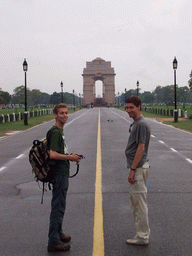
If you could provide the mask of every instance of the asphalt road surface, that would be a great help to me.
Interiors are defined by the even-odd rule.
[[[48,122],[21,133],[5,138],[0,138],[0,256],[40,256],[44,255],[95,256],[126,256],[130,255],[155,256],[192,256],[191,240],[192,236],[192,134],[162,124],[151,119],[147,119],[152,131],[149,151],[150,169],[148,187],[149,220],[151,232],[150,243],[147,247],[127,245],[126,240],[135,236],[135,229],[129,199],[129,188],[127,179],[128,175],[124,151],[127,143],[129,134],[128,130],[132,121],[125,112],[112,108],[96,108],[92,109],[84,109],[69,115],[69,118],[64,130],[70,152],[76,152],[86,157],[81,161],[79,174],[71,180],[67,197],[67,204],[64,222],[64,229],[66,234],[72,236],[70,252],[47,253],[47,245],[51,195],[51,191],[45,192],[43,205],[41,202],[41,190],[34,179],[28,159],[28,153],[34,139],[43,139],[48,129],[53,125],[54,121]],[[96,181],[97,176],[102,183],[101,194],[95,192],[101,188]],[[71,163],[71,174],[75,173],[76,167],[75,163]],[[99,214],[94,207],[97,201],[100,208]]]

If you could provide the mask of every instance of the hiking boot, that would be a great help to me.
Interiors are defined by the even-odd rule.
[[[60,241],[67,243],[70,242],[71,238],[72,237],[63,235],[60,239]]]
[[[144,239],[140,238],[136,235],[134,238],[130,239],[129,238],[126,242],[127,244],[138,245],[148,245],[149,243],[149,239]]]
[[[48,246],[47,250],[48,248],[48,252],[61,251],[65,251],[69,250],[71,246],[68,244],[66,244],[62,242],[61,243],[57,245],[49,246]]]

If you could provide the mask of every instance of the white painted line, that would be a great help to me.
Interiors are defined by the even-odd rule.
[[[179,152],[173,148],[169,148],[174,152]]]
[[[165,142],[161,141],[160,139],[159,141],[161,144],[165,144]]]
[[[23,155],[24,157],[24,154],[21,154],[15,158],[18,159],[22,157]]]
[[[130,122],[132,122],[127,119],[118,114],[110,109],[109,108],[110,111],[121,118],[130,123]]]
[[[82,116],[86,114],[86,112],[77,117],[65,124],[64,129],[66,127],[76,120]],[[41,139],[42,140],[46,139],[45,138],[45,137]],[[31,149],[30,147],[29,151]]]
[[[4,138],[6,138],[6,136],[2,136],[1,138],[0,136],[0,140]]]
[[[81,117],[87,113],[84,113],[79,116],[68,122],[65,126],[65,127],[69,125],[73,122]]]
[[[5,167],[1,167],[0,170],[0,172],[4,170],[5,169],[7,168]]]
[[[153,136],[152,134],[151,137],[155,138],[154,134]]]
[[[186,158],[187,161],[192,164],[192,160],[188,158]]]
[[[22,132],[20,130],[18,131],[14,131],[10,133],[6,133],[6,135],[12,135]]]

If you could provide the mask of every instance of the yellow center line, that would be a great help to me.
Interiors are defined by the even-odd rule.
[[[95,200],[94,219],[93,239],[93,252],[92,256],[104,256],[104,241],[103,222],[103,217],[102,198],[102,173],[101,154],[101,139],[100,120],[100,108],[99,110],[98,126],[97,143],[97,149],[96,168],[96,172],[95,191]]]

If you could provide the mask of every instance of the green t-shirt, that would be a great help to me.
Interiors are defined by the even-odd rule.
[[[63,132],[63,130],[59,128],[54,125],[48,132],[46,136],[49,144],[49,149],[53,151],[55,151],[61,154],[68,154],[68,151],[67,146]],[[67,176],[69,176],[69,171],[70,165],[68,160],[54,160],[56,164],[54,165],[53,166],[55,174],[59,174]]]

